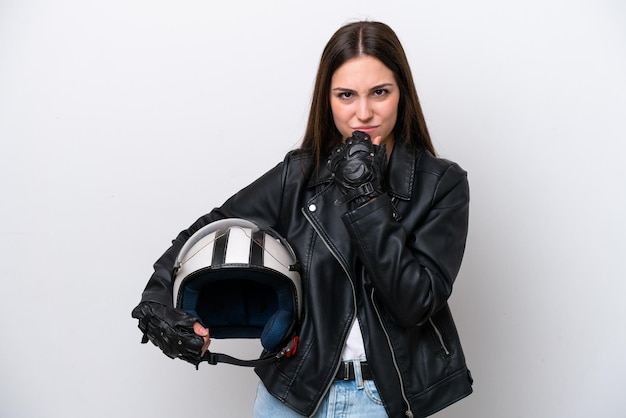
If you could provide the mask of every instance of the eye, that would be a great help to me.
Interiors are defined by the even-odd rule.
[[[386,89],[378,89],[373,91],[373,95],[376,97],[382,97],[388,94],[388,90]]]
[[[353,97],[353,93],[351,92],[345,91],[347,92],[342,92],[338,94],[338,97],[341,99],[347,100]]]

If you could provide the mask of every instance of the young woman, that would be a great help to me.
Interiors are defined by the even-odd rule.
[[[299,331],[299,345],[294,357],[256,368],[260,381],[255,404],[255,417],[339,416],[358,417],[420,417],[430,415],[472,393],[472,381],[447,302],[463,257],[468,225],[469,190],[466,174],[457,164],[436,157],[420,106],[408,62],[397,36],[387,25],[376,22],[355,22],[342,27],[331,37],[322,54],[305,135],[300,149],[289,152],[281,163],[179,234],[165,254],[159,259],[133,316],[139,319],[141,329],[161,348],[167,346],[152,328],[156,322],[173,318],[195,331],[197,342],[187,350],[198,354],[201,344],[208,344],[210,331],[172,306],[172,280],[174,261],[186,240],[201,227],[223,218],[244,218],[271,227],[291,244],[299,260],[303,285],[303,313]]]

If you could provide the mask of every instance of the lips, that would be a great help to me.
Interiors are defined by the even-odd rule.
[[[379,127],[377,126],[361,126],[359,127],[354,127],[353,130],[357,130],[368,134],[369,136],[373,132]]]

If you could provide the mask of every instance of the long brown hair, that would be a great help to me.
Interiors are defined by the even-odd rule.
[[[332,75],[343,63],[352,58],[360,56],[371,56],[376,58],[392,71],[400,90],[400,98],[398,106],[398,116],[394,130],[394,138],[398,141],[403,141],[412,146],[424,148],[435,153],[421,108],[409,64],[402,46],[394,31],[387,25],[379,22],[361,21],[345,25],[333,34],[323,51],[316,79],[307,126],[301,147],[313,153],[318,167],[323,156],[343,140],[334,123],[330,102],[330,88]]]

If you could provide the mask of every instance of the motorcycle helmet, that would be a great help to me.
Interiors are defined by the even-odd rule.
[[[174,306],[196,316],[203,325],[209,329],[211,338],[258,338],[266,352],[275,352],[286,344],[293,346],[295,330],[301,314],[301,280],[295,254],[287,242],[270,228],[263,228],[248,220],[237,218],[229,218],[210,223],[197,231],[186,241],[176,259],[173,290]]]

